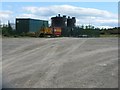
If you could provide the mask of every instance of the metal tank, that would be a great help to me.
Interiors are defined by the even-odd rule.
[[[70,16],[68,16],[67,23],[67,27],[74,27],[76,22],[76,21],[75,17],[70,18]]]
[[[61,27],[62,28],[66,26],[66,16],[64,14],[62,18],[62,15],[61,17],[59,13],[58,16],[54,17],[51,18],[51,26],[54,27]]]

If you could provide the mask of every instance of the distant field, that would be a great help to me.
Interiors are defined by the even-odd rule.
[[[61,88],[112,88],[117,88],[118,86],[118,38],[3,38],[2,42],[2,46],[3,74],[3,87],[8,88]]]

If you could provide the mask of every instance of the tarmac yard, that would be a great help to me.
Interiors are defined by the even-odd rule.
[[[118,38],[3,38],[2,41],[2,68],[3,88],[117,88],[118,86]]]

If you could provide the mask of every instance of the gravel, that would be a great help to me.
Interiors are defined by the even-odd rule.
[[[3,38],[2,41],[2,67],[3,88],[118,88],[118,39],[116,38]]]

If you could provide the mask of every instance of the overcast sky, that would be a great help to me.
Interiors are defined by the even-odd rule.
[[[2,10],[0,10],[0,18],[2,18],[2,23],[6,23],[9,19],[12,23],[15,22],[15,17],[20,18],[30,18],[37,19],[48,20],[50,25],[50,21],[52,16],[56,16],[59,12],[61,15],[65,15],[73,17],[73,16],[76,17],[77,23],[76,21],[76,25],[82,25],[91,24],[97,27],[105,27],[107,28],[114,27],[118,26],[118,3],[116,2],[68,2],[70,3],[66,2],[3,2],[2,5]]]

